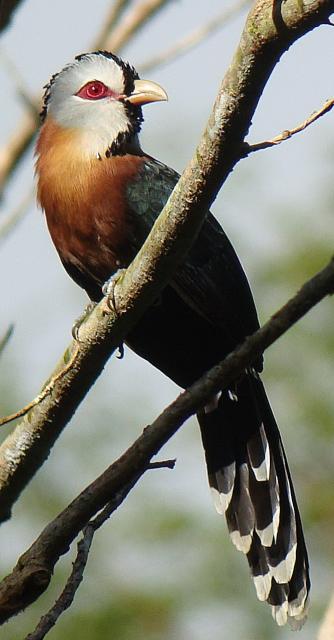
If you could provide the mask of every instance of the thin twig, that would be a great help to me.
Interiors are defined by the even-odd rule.
[[[42,640],[55,625],[60,616],[70,607],[74,599],[76,593],[82,581],[85,568],[87,563],[88,557],[95,531],[92,525],[88,524],[84,529],[82,538],[77,545],[77,554],[71,573],[61,594],[54,604],[46,614],[42,616],[34,631],[26,636],[25,640]]]
[[[143,28],[148,21],[153,18],[153,16],[172,0],[141,0],[141,2],[137,3],[133,8],[123,19],[110,34],[106,40],[105,44],[106,50],[117,52],[121,50],[129,40]]]
[[[106,16],[104,20],[102,29],[96,39],[96,48],[104,47],[108,37],[109,37],[111,30],[115,27],[125,11],[131,3],[132,0],[115,0],[110,10],[109,15]]]
[[[61,594],[54,604],[46,614],[42,616],[34,631],[27,636],[24,640],[42,640],[55,625],[60,616],[70,607],[74,599],[76,593],[82,581],[85,568],[87,564],[89,553],[95,533],[110,517],[115,510],[120,506],[127,496],[135,482],[131,482],[122,489],[104,508],[95,518],[89,521],[83,530],[83,536],[77,546],[77,555],[75,559],[71,573]]]
[[[13,333],[14,329],[14,324],[10,324],[5,333],[0,339],[0,355],[1,355],[6,346],[10,339]]]
[[[39,394],[30,402],[22,408],[16,412],[8,415],[0,419],[0,427],[5,425],[19,418],[24,416],[31,410],[38,405],[50,394],[51,394],[58,380],[65,376],[68,371],[74,366],[80,347],[79,343],[77,343],[77,347],[71,355],[69,361],[64,368],[59,371],[56,375],[52,376]]]
[[[148,468],[149,469],[159,469],[163,468],[174,469],[176,463],[176,459],[169,459],[171,460],[158,461],[149,463]]]
[[[334,98],[328,99],[320,109],[314,112],[300,124],[290,130],[286,130],[272,139],[250,145],[244,142],[243,148],[246,156],[254,152],[276,146],[289,139],[298,133],[303,131],[321,117],[331,111],[334,105]]]
[[[125,499],[137,480],[139,476],[129,483],[111,500],[107,504],[99,514],[94,519],[90,520],[83,530],[83,538],[78,542],[77,549],[77,555],[71,573],[61,594],[55,603],[46,614],[42,616],[34,631],[25,638],[25,640],[42,640],[48,632],[56,623],[62,613],[69,608],[82,581],[84,572],[87,562],[89,553],[95,532],[105,523]],[[175,460],[158,461],[154,463],[149,463],[147,469],[166,468],[173,469],[176,461]]]
[[[186,36],[182,38],[171,47],[151,58],[137,67],[141,73],[145,73],[157,67],[164,65],[173,61],[177,58],[185,54],[201,43],[216,31],[222,28],[239,12],[250,5],[250,0],[239,0],[234,6],[222,12],[202,26],[196,29]]]
[[[0,243],[4,241],[17,225],[21,222],[28,211],[29,207],[33,201],[35,190],[31,189],[23,198],[16,208],[7,215],[0,223]]]
[[[0,48],[0,60],[7,70],[9,76],[15,85],[16,91],[19,96],[22,100],[28,111],[30,110],[34,118],[38,120],[39,114],[39,109],[35,99],[33,99],[31,95],[26,86],[25,81],[18,68],[11,58],[8,56],[3,48]]]
[[[33,140],[39,124],[39,119],[33,117],[32,112],[28,111],[24,115],[21,122],[17,125],[13,134],[4,146],[0,150],[0,197],[2,195],[6,182],[15,170]]]

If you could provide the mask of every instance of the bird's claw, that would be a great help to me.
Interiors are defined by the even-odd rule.
[[[102,288],[103,295],[107,298],[107,305],[110,309],[112,311],[117,314],[116,302],[115,297],[115,286],[125,273],[126,269],[120,268],[105,282]]]
[[[103,294],[106,298],[107,307],[117,315],[117,312],[115,296],[115,287],[118,282],[122,277],[126,269],[120,268],[105,282],[102,288]],[[122,342],[118,347],[118,351],[116,355],[117,359],[122,359],[124,356],[124,345]]]
[[[79,337],[79,332],[80,328],[83,323],[91,313],[95,307],[96,307],[97,303],[91,301],[91,302],[87,304],[83,312],[75,321],[72,326],[72,331],[71,329],[72,336],[75,341],[80,342]]]
[[[123,359],[124,355],[124,343],[122,342],[118,347],[118,352],[117,350],[116,357],[118,359]]]

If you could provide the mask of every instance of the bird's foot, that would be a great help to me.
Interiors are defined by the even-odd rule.
[[[107,297],[107,306],[114,312],[117,317],[118,314],[116,305],[115,294],[115,286],[123,276],[126,270],[125,268],[120,268],[105,282],[102,288],[103,295]],[[124,356],[124,346],[122,342],[118,347],[118,352],[116,356],[118,359],[122,359]]]
[[[104,296],[106,296],[107,300],[107,305],[110,309],[112,311],[117,315],[117,312],[115,296],[115,288],[117,284],[123,276],[126,270],[125,268],[120,268],[106,281],[102,287],[102,291]]]
[[[97,302],[95,302],[91,301],[91,302],[87,304],[82,314],[77,318],[72,326],[72,331],[71,331],[73,339],[77,341],[78,342],[80,342],[79,337],[79,332],[80,328],[83,323],[88,317],[97,305]]]

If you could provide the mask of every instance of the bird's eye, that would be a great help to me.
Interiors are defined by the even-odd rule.
[[[94,100],[103,98],[109,95],[108,88],[103,82],[99,81],[90,81],[79,90],[76,95],[81,98],[85,99]]]

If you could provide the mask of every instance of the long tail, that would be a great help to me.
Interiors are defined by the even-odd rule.
[[[250,373],[246,375],[233,392],[222,392],[216,402],[212,402],[198,415],[207,462],[209,483],[212,490],[217,511],[225,515],[231,539],[235,546],[246,555],[259,600],[266,601],[271,605],[273,617],[280,626],[288,621],[292,628],[300,628],[306,618],[310,585],[307,554],[300,517],[289,470],[280,435],[262,383],[257,376]]]

